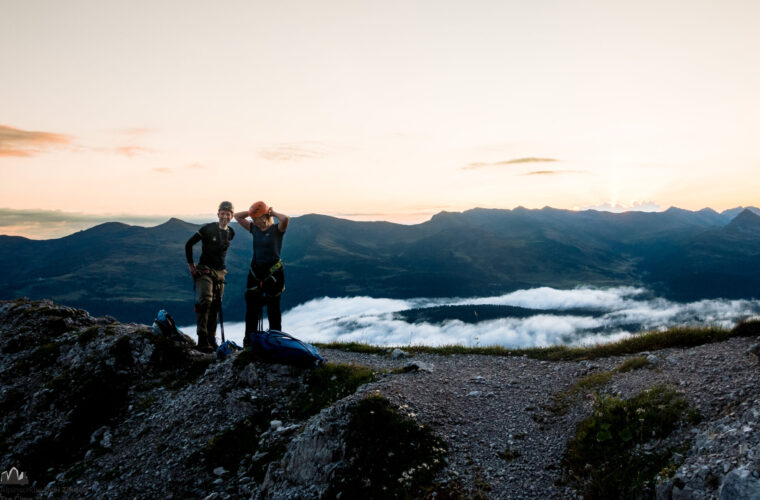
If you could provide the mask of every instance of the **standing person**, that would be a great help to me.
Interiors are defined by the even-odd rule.
[[[198,350],[202,352],[213,352],[217,347],[216,336],[217,316],[221,304],[224,288],[224,278],[226,274],[226,267],[225,263],[227,251],[235,234],[233,229],[228,226],[233,216],[234,209],[232,203],[224,200],[218,207],[218,222],[212,222],[201,227],[186,243],[185,250],[189,270],[194,279],[198,292],[198,300],[195,306],[197,320]],[[198,265],[194,265],[193,254],[193,247],[198,241],[202,241],[202,250]]]
[[[283,237],[289,223],[289,217],[276,211],[262,202],[256,202],[249,210],[235,213],[234,217],[238,223],[252,234],[253,244],[253,255],[247,278],[246,303],[246,333],[245,342],[247,346],[249,333],[257,331],[259,325],[263,320],[263,307],[267,308],[268,323],[271,330],[281,330],[281,316],[280,301],[285,282],[283,265],[280,256]],[[279,221],[274,225],[273,216]]]

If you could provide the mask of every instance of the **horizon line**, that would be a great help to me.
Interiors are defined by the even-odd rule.
[[[139,227],[157,227],[174,219],[191,224],[202,224],[211,221],[215,214],[184,214],[168,216],[162,215],[118,214],[91,214],[79,212],[67,212],[60,210],[26,209],[13,209],[0,207],[0,236],[19,237],[36,240],[58,239],[108,223],[118,223]],[[529,208],[519,205],[511,208],[474,207],[464,210],[440,210],[434,213],[412,212],[400,214],[358,213],[320,213],[316,212],[300,213],[289,217],[297,218],[309,215],[317,215],[358,222],[382,222],[401,225],[412,226],[429,222],[436,216],[442,214],[463,214],[474,210],[506,211],[526,210],[530,211],[553,210],[572,212],[602,212],[621,214],[634,212],[653,213],[664,213],[670,210],[681,210],[692,213],[710,211],[720,216],[727,212],[748,209],[760,215],[760,208],[752,206],[738,206],[718,212],[710,207],[693,210],[673,206],[660,210],[655,210],[632,207],[627,210],[605,209],[598,206],[594,207],[555,208],[548,205],[540,208]],[[29,223],[29,216],[38,217],[33,223]]]

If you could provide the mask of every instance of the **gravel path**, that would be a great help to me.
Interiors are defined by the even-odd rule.
[[[362,364],[380,369],[398,368],[413,362],[422,362],[433,370],[387,375],[365,389],[379,391],[421,422],[429,425],[449,443],[449,465],[443,480],[456,480],[471,491],[487,498],[576,498],[575,492],[562,482],[563,470],[561,463],[567,441],[580,421],[590,414],[591,403],[582,393],[572,401],[568,412],[563,415],[550,411],[554,394],[568,389],[578,379],[590,373],[613,369],[626,359],[637,355],[576,362],[548,362],[519,357],[505,357],[478,355],[416,355],[406,359],[391,359],[386,356],[353,353],[326,349],[322,352],[330,362]],[[666,383],[677,389],[705,417],[699,428],[706,429],[714,421],[742,404],[752,406],[760,397],[757,360],[746,352],[748,347],[758,341],[754,338],[741,338],[687,349],[673,348],[655,352],[647,368],[617,374],[599,391],[630,397],[657,383]],[[727,444],[725,450],[712,450],[729,462],[743,462],[754,457],[739,456],[733,445]],[[682,468],[689,469],[689,457]],[[701,460],[695,453],[692,462]]]

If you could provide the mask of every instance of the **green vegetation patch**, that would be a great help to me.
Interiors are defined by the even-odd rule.
[[[615,370],[616,372],[623,373],[651,366],[648,361],[647,356],[638,356],[636,357],[630,358],[622,362]]]
[[[731,336],[739,337],[743,337],[760,336],[760,320],[741,320],[731,331]]]
[[[295,396],[291,404],[291,411],[295,418],[304,419],[319,412],[320,410],[353,393],[362,385],[376,379],[376,373],[368,367],[361,365],[355,365],[327,363],[306,373],[302,388]]]
[[[649,366],[646,356],[638,356],[624,361],[617,367],[611,370],[593,373],[579,379],[568,389],[554,395],[552,404],[548,409],[556,414],[563,414],[567,412],[570,402],[579,394],[588,393],[596,390],[602,387],[608,383],[616,373],[623,373]]]
[[[534,359],[552,361],[565,361],[586,360],[639,353],[673,347],[693,347],[709,343],[724,341],[732,337],[760,335],[760,321],[746,321],[729,330],[717,326],[685,327],[673,327],[667,330],[640,333],[616,342],[583,347],[553,346],[541,348],[513,349],[500,346],[484,346],[468,347],[461,345],[448,345],[435,347],[421,346],[406,346],[402,348],[411,354],[422,353],[443,355],[466,354],[506,356],[524,356]],[[321,348],[338,349],[353,352],[384,354],[388,355],[391,351],[386,347],[382,347],[359,343],[335,343],[317,344]]]
[[[313,343],[317,348],[321,348],[341,350],[349,352],[352,352],[368,354],[378,354],[382,355],[391,353],[387,347],[378,346],[362,342],[332,342],[330,343]]]
[[[658,385],[628,400],[624,400],[611,396],[596,396],[592,415],[581,423],[574,438],[568,443],[565,462],[575,483],[586,499],[637,498],[653,494],[653,479],[669,462],[673,449],[648,449],[644,444],[667,437],[674,429],[685,423],[695,424],[699,419],[698,414],[689,408],[684,399],[674,391],[662,385]]]
[[[326,494],[326,498],[361,498],[365,499],[414,498],[432,485],[435,474],[444,467],[445,443],[435,436],[429,428],[399,413],[388,400],[380,396],[371,396],[360,401],[351,411],[350,420],[345,434],[347,466],[337,472]]]

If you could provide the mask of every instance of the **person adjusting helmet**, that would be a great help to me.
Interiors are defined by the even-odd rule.
[[[217,213],[218,221],[204,225],[186,242],[185,251],[189,270],[194,280],[198,293],[195,309],[197,320],[198,349],[202,352],[213,352],[217,346],[216,336],[217,316],[220,310],[224,287],[226,271],[226,253],[235,234],[229,224],[233,216],[234,210],[233,204],[228,201],[224,201],[219,204]],[[197,265],[193,261],[193,247],[198,241],[202,242],[201,256]]]
[[[253,219],[264,215],[268,213],[268,208],[266,204],[262,201],[257,201],[251,205],[248,211],[248,215]]]
[[[248,344],[248,334],[263,328],[263,308],[266,307],[269,326],[270,330],[282,330],[281,319],[280,299],[285,286],[285,276],[283,264],[280,255],[283,238],[289,223],[289,217],[279,212],[262,201],[257,201],[246,211],[234,213],[235,220],[252,235],[253,253],[248,275],[245,295],[246,305],[246,331],[245,344]],[[273,223],[276,217],[277,223]]]

